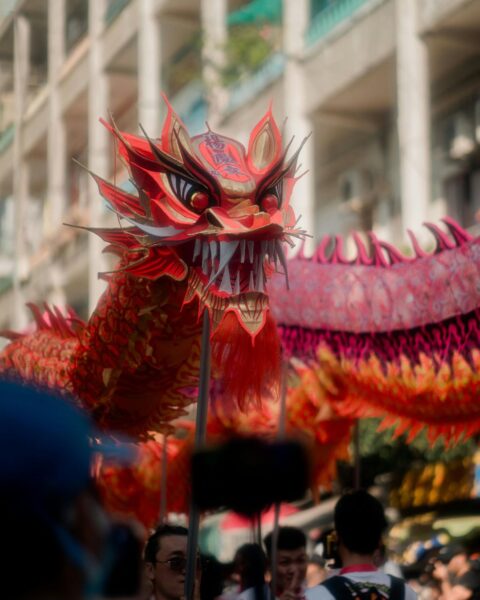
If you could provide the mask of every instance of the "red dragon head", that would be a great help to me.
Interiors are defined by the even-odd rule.
[[[126,268],[134,275],[155,279],[165,275],[187,282],[186,303],[198,297],[200,309],[208,308],[212,316],[213,333],[227,313],[233,312],[244,329],[253,340],[264,327],[269,309],[266,282],[268,275],[278,267],[287,273],[283,242],[292,243],[291,238],[302,236],[303,232],[297,229],[290,199],[294,183],[298,151],[287,161],[280,133],[270,109],[251,133],[247,152],[239,142],[210,131],[190,138],[184,125],[167,102],[168,114],[159,140],[122,133],[115,126],[104,123],[118,139],[119,151],[128,166],[132,182],[138,191],[138,197],[128,194],[95,175],[100,191],[112,209],[130,225],[122,230],[96,230],[108,242],[127,244],[135,258]]]

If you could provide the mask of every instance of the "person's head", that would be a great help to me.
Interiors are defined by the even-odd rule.
[[[247,543],[238,548],[234,558],[235,572],[239,575],[240,581],[240,586],[242,590],[263,585],[267,566],[266,556],[261,547],[257,544],[251,543]]]
[[[338,541],[339,552],[343,560],[346,554],[353,554],[372,558],[376,550],[380,547],[383,533],[387,527],[387,523],[382,505],[375,497],[363,490],[358,490],[343,495],[336,504],[334,511],[334,523]]]
[[[306,587],[310,588],[320,584],[325,580],[326,576],[326,563],[325,559],[317,554],[313,554],[308,562],[306,576]]]
[[[6,576],[1,583],[4,596],[14,599],[44,597],[86,598],[89,593],[98,593],[101,580],[105,575],[104,554],[110,529],[109,519],[97,500],[90,476],[92,454],[90,439],[93,435],[93,428],[88,418],[65,399],[45,392],[6,382],[0,382],[0,513],[2,517],[2,539],[6,549],[2,563]],[[25,576],[25,563],[18,558],[25,555],[25,544],[32,542],[28,556],[28,577]]]
[[[278,533],[276,564],[276,574],[277,578],[276,583],[277,588],[276,592],[281,593],[288,589],[295,591],[299,589],[305,579],[308,559],[306,552],[306,535],[300,530],[293,527],[280,527]],[[266,536],[264,543],[266,548],[268,560],[272,569],[273,541],[273,532]]]
[[[161,598],[171,600],[176,600],[184,595],[186,571],[188,531],[185,527],[175,525],[165,524],[158,527],[148,540],[145,548],[144,557],[148,577],[152,585],[155,598]]]
[[[201,555],[201,575],[200,596],[201,600],[214,600],[222,595],[225,580],[228,576],[230,571],[231,563],[224,564],[219,561],[212,555]]]
[[[438,560],[446,564],[450,573],[455,576],[459,575],[469,568],[469,556],[466,547],[460,544],[454,544],[441,549],[438,555]]]

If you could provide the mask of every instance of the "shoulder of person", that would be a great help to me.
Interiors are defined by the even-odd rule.
[[[414,589],[406,583],[404,581],[405,589],[405,600],[416,600],[418,596]]]
[[[331,600],[333,597],[326,587],[321,584],[318,585],[311,588],[307,588],[305,591],[305,600]]]

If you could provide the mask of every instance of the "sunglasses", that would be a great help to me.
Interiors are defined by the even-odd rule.
[[[164,564],[168,564],[170,570],[174,572],[180,573],[185,571],[187,565],[187,561],[186,557],[178,556],[163,561],[159,560],[155,560],[155,563]],[[200,557],[197,557],[196,562],[196,569],[200,568]]]

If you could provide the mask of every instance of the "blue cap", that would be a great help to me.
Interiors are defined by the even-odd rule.
[[[69,499],[73,497],[87,486],[90,478],[91,461],[93,454],[91,440],[96,437],[94,428],[89,418],[66,399],[45,391],[38,390],[8,382],[0,382],[0,489],[10,497],[20,494],[29,501],[36,502],[49,498]]]

